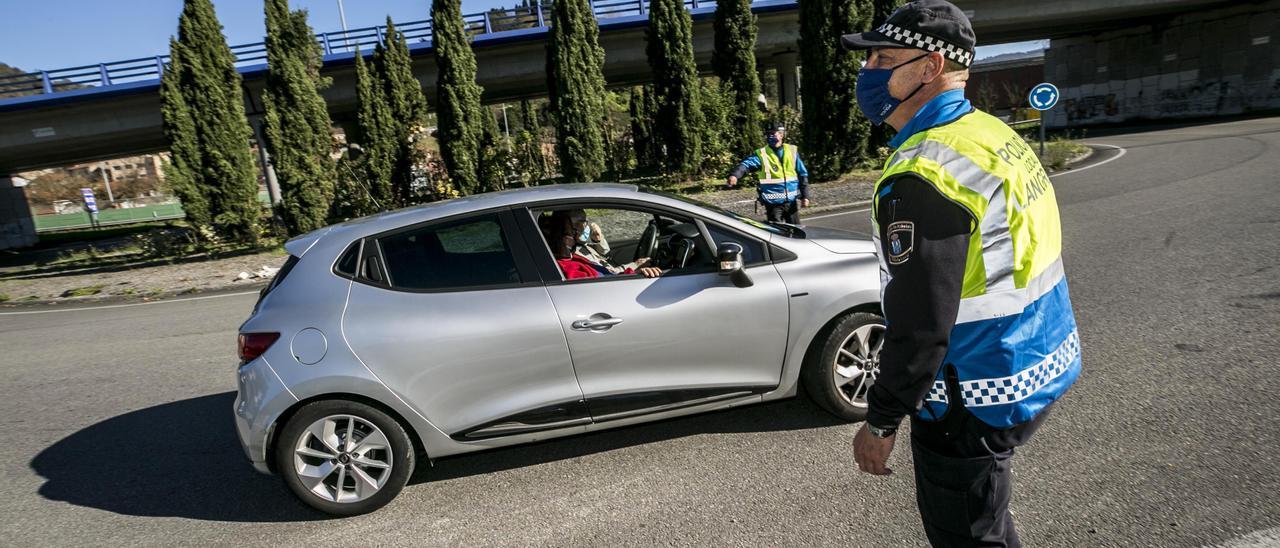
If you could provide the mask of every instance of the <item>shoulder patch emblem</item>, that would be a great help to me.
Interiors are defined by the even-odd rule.
[[[910,221],[899,221],[891,224],[887,227],[888,251],[887,262],[891,265],[900,265],[907,262],[913,249],[914,235],[914,223]]]

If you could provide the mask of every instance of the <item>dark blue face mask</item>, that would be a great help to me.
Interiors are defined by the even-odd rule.
[[[779,145],[780,139],[776,134],[770,134],[765,138],[769,146],[775,148]]]
[[[889,89],[889,82],[895,70],[930,55],[926,53],[888,69],[874,69],[864,68],[860,70],[855,90],[857,102],[866,117],[876,126],[883,124],[884,120],[902,103],[917,93],[925,85],[922,83],[904,99],[893,98]]]

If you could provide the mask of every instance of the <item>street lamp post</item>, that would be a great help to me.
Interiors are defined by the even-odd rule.
[[[345,13],[343,4],[343,0],[337,0],[338,9],[339,13],[341,26],[343,31],[343,41],[344,45],[349,52],[350,48],[347,23],[345,19]]]

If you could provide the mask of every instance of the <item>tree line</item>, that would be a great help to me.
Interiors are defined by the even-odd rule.
[[[389,17],[383,37],[368,56],[358,50],[354,58],[357,110],[340,143],[321,92],[332,83],[322,73],[322,52],[303,10],[290,10],[287,0],[264,0],[267,64],[261,134],[280,188],[280,203],[269,212],[258,202],[258,179],[250,144],[254,133],[245,114],[243,85],[210,0],[184,0],[177,36],[170,39],[170,62],[161,79],[163,126],[172,153],[166,176],[197,232],[207,238],[253,243],[270,234],[301,234],[333,222],[418,203],[548,181],[577,182],[620,178],[639,172],[675,179],[722,175],[738,158],[761,146],[764,116],[790,118],[814,180],[833,179],[866,160],[868,139],[878,139],[856,109],[853,91],[861,56],[838,51],[837,37],[883,19],[901,0],[804,0],[800,3],[801,115],[781,107],[765,113],[758,104],[762,87],[754,51],[757,31],[749,0],[719,0],[714,19],[713,77],[700,76],[694,57],[692,19],[680,0],[651,0],[645,48],[653,83],[610,92],[603,76],[605,54],[599,43],[599,28],[589,0],[557,0],[550,6],[546,54],[547,98],[503,106],[501,113],[482,102],[484,91],[476,81],[477,63],[459,0],[433,0],[430,7],[438,82],[431,102],[413,72],[408,43]],[[512,12],[517,15],[543,7],[526,1]]]

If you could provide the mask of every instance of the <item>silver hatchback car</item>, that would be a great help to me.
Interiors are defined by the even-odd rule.
[[[867,389],[874,383],[884,328],[880,315],[878,263],[868,237],[838,230],[765,224],[691,200],[624,185],[585,184],[525,189],[473,196],[385,213],[317,230],[286,243],[289,257],[240,329],[236,422],[243,449],[257,470],[277,474],[302,501],[332,515],[355,515],[383,507],[402,490],[418,461],[791,397],[803,382],[809,396],[834,415],[853,422],[865,417]]]

